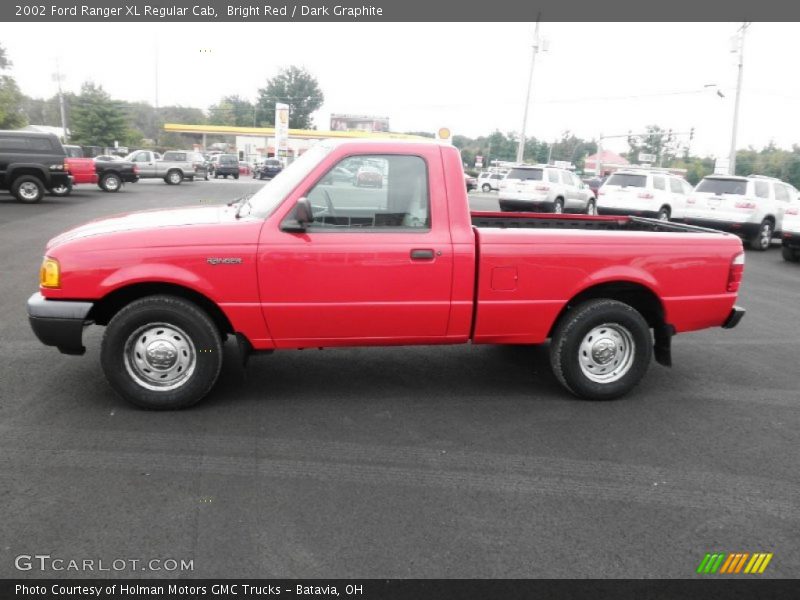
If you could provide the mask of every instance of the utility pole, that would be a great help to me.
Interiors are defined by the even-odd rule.
[[[738,51],[738,69],[737,84],[734,108],[729,159],[729,174],[735,175],[736,161],[736,143],[741,92],[743,77],[743,61],[744,45],[746,30],[750,26],[751,22],[743,22],[737,33]],[[737,49],[732,50],[737,52]]]
[[[59,61],[60,60],[56,59],[56,72],[53,76],[57,83],[58,87],[58,92],[60,111],[60,116],[63,133],[64,142],[69,142],[69,137],[66,122],[65,107],[61,84],[62,78]]]
[[[519,143],[517,151],[516,160],[519,164],[523,162],[524,154],[525,138],[529,107],[531,92],[534,69],[536,56],[539,50],[540,38],[539,40],[540,17],[540,12],[537,17],[534,34],[530,66],[530,70],[525,103],[524,108],[523,119]]]
[[[155,131],[156,135],[154,140],[157,147],[159,138],[160,128],[159,101],[159,43],[158,34],[156,30],[154,40],[154,105],[155,127]]]

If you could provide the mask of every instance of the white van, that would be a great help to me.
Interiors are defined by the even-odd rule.
[[[631,215],[653,217],[663,220],[684,218],[687,198],[693,188],[686,180],[663,170],[639,169],[624,169],[611,174],[598,191],[597,208],[600,215]]]

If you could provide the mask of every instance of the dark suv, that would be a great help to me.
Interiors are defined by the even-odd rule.
[[[35,203],[40,201],[47,191],[51,191],[55,188],[71,187],[72,179],[65,164],[66,153],[61,143],[55,135],[24,131],[0,131],[0,189],[7,190],[21,203]]]
[[[281,172],[283,167],[280,160],[272,158],[268,158],[262,163],[256,166],[253,170],[253,178],[264,179],[271,179]]]
[[[225,178],[230,175],[235,179],[239,179],[239,161],[237,156],[233,154],[222,154],[217,157],[212,158],[211,174],[216,178],[221,177]]]

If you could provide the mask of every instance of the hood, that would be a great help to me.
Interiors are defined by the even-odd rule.
[[[226,221],[234,221],[236,208],[216,205],[217,206],[192,207],[173,209],[162,209],[123,214],[93,221],[67,231],[50,240],[47,245],[48,249],[66,242],[96,236],[108,235],[116,233],[182,227],[197,225],[211,225]]]

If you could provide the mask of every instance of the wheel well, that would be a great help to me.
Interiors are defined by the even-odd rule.
[[[768,215],[762,220],[767,221],[771,222],[775,227],[775,217],[772,215]]]
[[[605,298],[619,301],[631,306],[640,313],[651,327],[659,328],[665,325],[663,307],[658,297],[647,287],[638,283],[620,281],[605,283],[588,288],[575,296],[565,304],[551,328],[547,337],[551,337],[557,326],[568,310],[582,303],[592,299]]]
[[[94,304],[87,318],[99,325],[107,325],[114,316],[124,307],[134,301],[147,296],[166,294],[180,297],[195,303],[211,317],[221,334],[233,333],[232,325],[227,317],[217,304],[202,294],[188,288],[179,285],[167,283],[140,283],[118,289],[110,293]]]
[[[48,178],[44,171],[29,167],[22,167],[16,168],[8,175],[8,181],[11,185],[19,177],[25,175],[33,176],[40,180],[44,184],[48,184]]]

